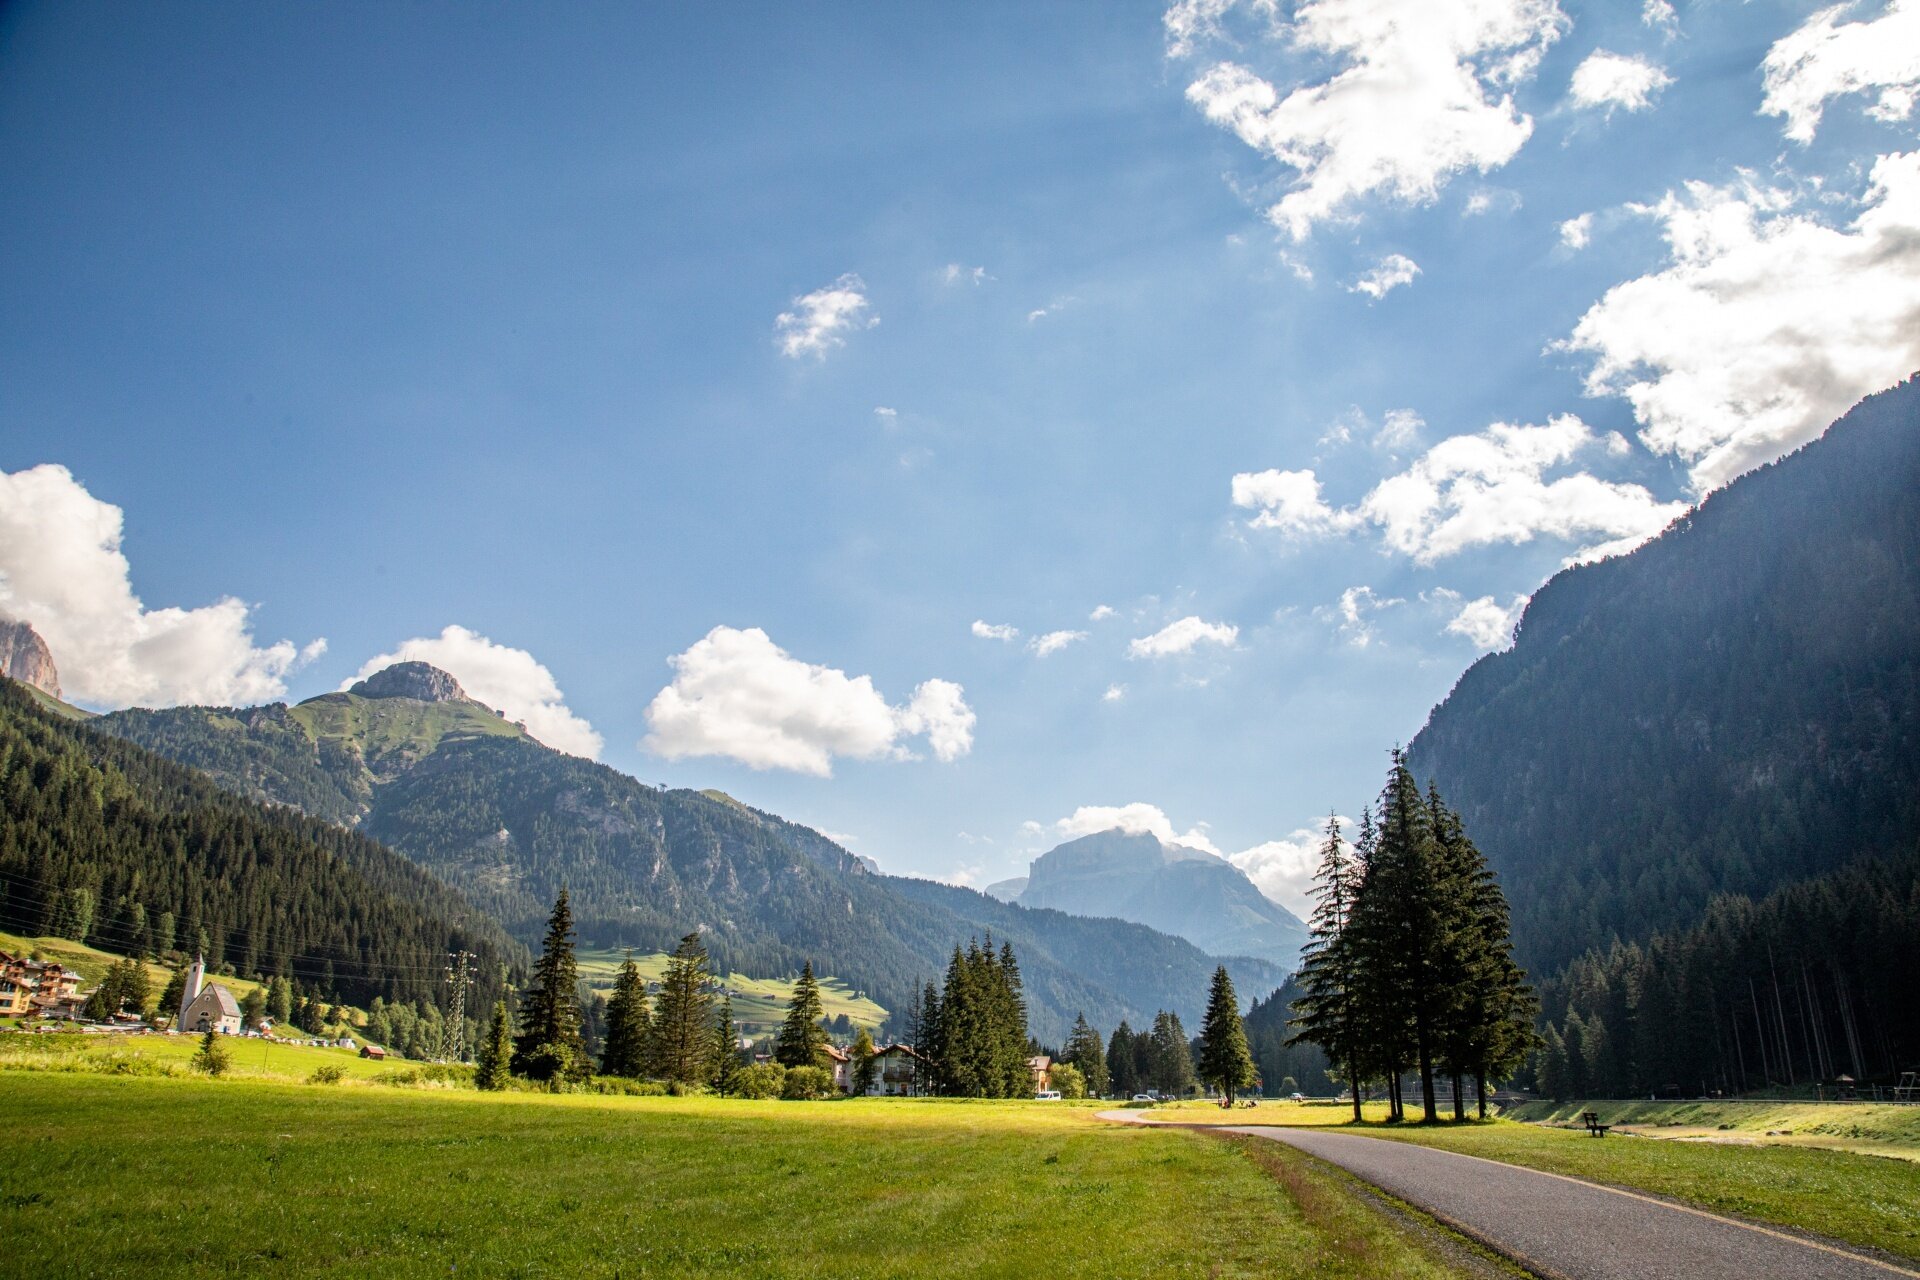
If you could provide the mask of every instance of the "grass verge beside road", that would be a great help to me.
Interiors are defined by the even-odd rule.
[[[1619,1133],[1604,1139],[1590,1138],[1583,1129],[1564,1129],[1506,1119],[1433,1125],[1384,1123],[1385,1104],[1366,1104],[1364,1125],[1352,1125],[1350,1104],[1263,1102],[1256,1108],[1227,1111],[1202,1100],[1155,1107],[1141,1114],[1150,1121],[1208,1125],[1343,1126],[1344,1132],[1426,1145],[1667,1197],[1714,1212],[1782,1226],[1920,1263],[1920,1162],[1773,1141],[1756,1144],[1662,1141]],[[1844,1118],[1854,1109],[1804,1107],[1821,1111],[1826,1124],[1857,1123],[1870,1117]],[[1570,1107],[1576,1121],[1581,1110],[1598,1109],[1589,1104]],[[1911,1123],[1907,1108],[1891,1124]],[[1624,1109],[1673,1104],[1613,1104]]]
[[[1331,1177],[1302,1157],[1297,1172],[1307,1196],[1232,1145],[1201,1135],[1104,1125],[1086,1110],[1031,1103],[865,1100],[812,1104],[399,1091],[10,1072],[0,1078],[0,1196],[10,1223],[0,1276],[443,1275],[555,1276],[947,1276],[1442,1277],[1457,1273],[1379,1214],[1339,1199]]]

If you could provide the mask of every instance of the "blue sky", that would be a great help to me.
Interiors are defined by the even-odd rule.
[[[1211,844],[1295,904],[1312,823],[1366,802],[1386,763],[1468,664],[1503,640],[1523,598],[1570,559],[1629,547],[1725,480],[1808,439],[1850,402],[1920,367],[1920,2],[1576,4],[1571,0],[1331,0],[1184,4],[892,7],[8,6],[0,26],[0,608],[47,634],[70,694],[90,706],[311,697],[394,655],[432,658],[552,741],[661,783],[716,787],[838,835],[891,870],[987,883],[1068,834],[1118,821]]]

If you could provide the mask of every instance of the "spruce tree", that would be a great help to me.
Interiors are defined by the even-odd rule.
[[[614,991],[606,1010],[606,1032],[601,1063],[602,1074],[638,1079],[645,1074],[650,1036],[650,1016],[645,984],[630,949],[617,976]]]
[[[1183,1097],[1192,1092],[1195,1086],[1195,1076],[1190,1047],[1183,1028],[1176,1014],[1162,1010],[1157,1012],[1150,1040],[1153,1079],[1163,1096]]]
[[[1226,968],[1218,966],[1212,981],[1202,1032],[1202,1050],[1198,1069],[1201,1080],[1218,1087],[1230,1107],[1237,1093],[1251,1086],[1257,1076],[1232,982]]]
[[[916,1091],[927,1096],[935,1096],[945,1091],[942,1064],[944,1057],[944,1042],[943,1015],[938,988],[930,979],[925,985],[921,1000],[921,1015],[920,1038],[912,1045],[921,1056],[915,1063]]]
[[[851,1051],[853,1061],[852,1092],[855,1096],[865,1096],[872,1090],[876,1077],[877,1067],[875,1055],[876,1047],[868,1029],[863,1026],[858,1032]]]
[[[709,1085],[723,1097],[730,1092],[737,1063],[739,1032],[732,1013],[730,995],[723,995],[716,1009],[712,1052],[709,1064]]]
[[[1144,1091],[1147,1083],[1140,1078],[1135,1066],[1135,1036],[1128,1022],[1123,1018],[1110,1037],[1106,1056],[1110,1082],[1116,1097],[1129,1100],[1135,1095]]]
[[[789,1069],[797,1067],[826,1067],[830,1061],[824,1051],[828,1041],[828,1035],[821,1023],[824,1011],[819,989],[811,968],[811,962],[807,961],[794,988],[783,1023],[776,1036],[774,1058]]]
[[[198,1050],[193,1057],[191,1064],[195,1069],[214,1077],[222,1076],[231,1066],[230,1056],[220,1042],[221,1038],[216,1030],[210,1028],[204,1035]]]
[[[495,1002],[488,1034],[479,1049],[476,1060],[475,1084],[478,1089],[493,1091],[506,1089],[510,1080],[513,1049],[511,1018],[505,998],[501,998]]]
[[[521,1006],[520,1029],[513,1058],[513,1071],[540,1080],[579,1080],[588,1074],[589,1064],[581,1034],[577,994],[578,970],[574,950],[574,930],[567,890],[563,888],[555,903],[544,938],[542,955],[532,971],[531,984]]]
[[[661,1078],[694,1085],[705,1081],[714,1044],[708,955],[697,931],[684,936],[670,957],[653,1010],[651,1064],[653,1073]]]
[[[1337,817],[1330,815],[1316,876],[1309,936],[1295,980],[1305,992],[1294,1004],[1288,1046],[1306,1042],[1317,1044],[1348,1078],[1355,1123],[1361,1121],[1363,1034],[1361,999],[1356,978],[1355,942],[1348,930],[1359,888],[1361,866],[1347,850]],[[1363,838],[1370,839],[1371,815],[1363,813]]]
[[[1084,1077],[1090,1096],[1099,1097],[1105,1096],[1111,1084],[1106,1054],[1098,1034],[1086,1021],[1083,1013],[1077,1013],[1076,1020],[1063,1049],[1064,1060],[1073,1064]]]
[[[1023,986],[1016,958],[1010,944],[1004,940],[996,961],[990,950],[987,955],[993,992],[994,1041],[998,1080],[997,1096],[1010,1097],[1030,1096],[1034,1083]]]

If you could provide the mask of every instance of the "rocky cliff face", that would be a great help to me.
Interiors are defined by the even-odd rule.
[[[407,698],[425,702],[446,702],[470,700],[459,683],[452,675],[425,662],[407,661],[390,666],[353,685],[348,692],[367,698]]]
[[[0,620],[0,674],[34,686],[57,698],[62,696],[57,670],[50,651],[44,640],[27,622]]]

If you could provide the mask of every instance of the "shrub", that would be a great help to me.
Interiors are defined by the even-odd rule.
[[[603,1095],[626,1096],[664,1096],[670,1092],[669,1086],[657,1081],[647,1081],[618,1077],[600,1076],[589,1081],[586,1087],[590,1092]]]
[[[834,1091],[833,1074],[824,1068],[807,1066],[790,1068],[786,1071],[781,1091],[781,1097],[788,1100],[814,1100],[828,1095]]]
[[[345,1076],[344,1068],[341,1064],[328,1063],[317,1067],[308,1078],[308,1083],[320,1085],[338,1084]]]
[[[1058,1063],[1053,1066],[1051,1073],[1051,1085],[1059,1091],[1063,1099],[1072,1100],[1084,1099],[1088,1096],[1085,1076],[1073,1063]]]
[[[193,1057],[192,1064],[195,1069],[216,1078],[224,1074],[231,1066],[230,1056],[222,1045],[217,1032],[209,1030],[205,1035],[198,1050]]]
[[[787,1069],[777,1062],[767,1062],[741,1068],[735,1071],[732,1080],[732,1088],[737,1096],[749,1099],[769,1099],[781,1096]]]

